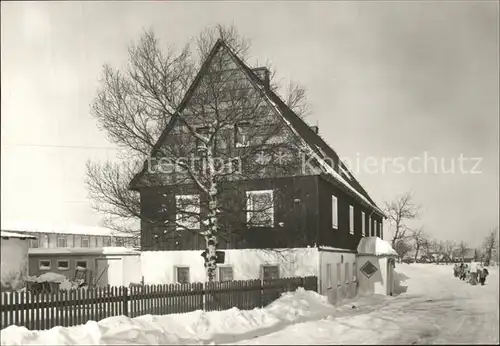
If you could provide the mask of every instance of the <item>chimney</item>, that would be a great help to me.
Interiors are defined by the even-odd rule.
[[[259,68],[254,68],[253,71],[258,77],[267,89],[268,88],[270,84],[270,74],[269,70],[265,67],[257,67]]]
[[[319,127],[317,126],[310,126],[311,130],[312,129],[317,135],[319,131]]]

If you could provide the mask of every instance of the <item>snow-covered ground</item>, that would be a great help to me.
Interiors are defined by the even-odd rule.
[[[243,311],[234,308],[226,311],[203,312],[199,311],[183,314],[160,316],[147,315],[132,319],[123,316],[109,318],[98,322],[89,322],[85,325],[67,328],[57,327],[47,331],[33,332],[14,326],[1,330],[1,345],[49,344],[54,345],[157,344],[424,344],[445,343],[498,344],[499,323],[498,304],[498,268],[491,268],[486,286],[474,286],[459,280],[453,276],[452,266],[440,266],[424,264],[397,264],[396,271],[406,278],[407,291],[395,297],[372,296],[360,298],[337,307],[330,306],[325,299],[314,292],[299,290],[294,293],[288,293],[265,308]]]

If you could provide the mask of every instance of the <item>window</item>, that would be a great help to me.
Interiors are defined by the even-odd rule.
[[[57,239],[57,247],[62,248],[63,248],[67,247],[67,237],[65,236],[59,236]]]
[[[123,247],[124,245],[124,238],[120,237],[115,237],[115,246],[119,247]]]
[[[368,224],[369,228],[368,232],[370,237],[372,236],[372,220],[370,216],[368,219]]]
[[[248,123],[240,123],[235,125],[235,145],[237,148],[241,147],[245,147],[249,146],[250,142],[249,137],[249,130],[250,124]]]
[[[50,270],[51,268],[51,261],[49,260],[40,260],[39,263],[39,269],[42,270]]]
[[[189,277],[189,267],[177,267],[176,270],[177,279],[177,283],[183,284],[188,283],[190,282]]]
[[[223,267],[219,267],[219,281],[224,282],[233,280],[233,268],[229,266],[225,266]]]
[[[354,262],[353,265],[352,270],[353,268],[352,274],[353,276],[352,281],[355,282],[357,281],[357,271],[356,262]]]
[[[95,242],[93,243],[95,244],[94,247],[98,247],[98,243],[99,237],[97,236],[95,237],[94,238]]]
[[[176,195],[176,204],[177,212],[176,214],[177,230],[190,229],[199,229],[200,227],[199,217],[198,216],[200,212],[200,202],[199,195]]]
[[[345,271],[344,275],[345,277],[344,279],[346,284],[349,284],[349,272],[350,274],[349,262],[346,262],[345,265]]]
[[[334,196],[332,196],[332,228],[337,229],[338,227],[338,202],[336,197]]]
[[[111,245],[111,238],[109,237],[104,237],[103,240],[103,246],[106,247],[110,247]]]
[[[274,227],[274,205],[273,190],[262,190],[260,191],[246,191],[247,203],[247,223],[254,227]]]
[[[329,263],[327,263],[326,268],[327,288],[331,288],[332,286],[332,273],[331,264]]]
[[[362,226],[362,236],[366,236],[366,225],[365,214],[362,210],[361,214]]]
[[[279,279],[279,266],[275,265],[263,265],[262,268],[262,280],[268,280]]]
[[[354,234],[354,208],[353,206],[349,206],[349,228],[350,234]]]
[[[337,286],[340,286],[342,284],[341,277],[342,272],[341,269],[341,263],[337,263]]]
[[[35,239],[30,239],[29,242],[29,247],[32,248],[38,248],[39,246],[39,244],[38,237]]]
[[[81,247],[89,247],[90,245],[90,239],[87,237],[82,237],[81,243]]]
[[[76,267],[77,269],[84,268],[82,269],[87,269],[87,261],[83,260],[77,260],[76,263]]]
[[[383,239],[383,222],[381,222],[380,225],[380,238]]]
[[[202,128],[198,128],[196,129],[196,133],[203,136],[204,137],[208,137],[209,133],[207,126]],[[196,138],[196,146],[197,150],[205,150],[206,148],[206,143],[198,138]]]
[[[57,269],[60,270],[69,270],[69,261],[67,260],[58,260],[57,263]]]

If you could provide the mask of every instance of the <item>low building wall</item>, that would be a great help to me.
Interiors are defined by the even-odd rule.
[[[260,279],[263,272],[263,266],[279,266],[279,277],[318,276],[318,252],[316,248],[297,248],[293,249],[262,250],[258,249],[235,249],[225,250],[225,264],[219,264],[217,268],[226,267],[232,267],[233,280],[239,280]],[[189,267],[189,282],[206,282],[206,270],[203,257],[201,255],[202,251],[142,251],[141,256],[141,265],[145,284],[168,284],[177,282],[177,267]]]
[[[387,295],[393,284],[393,279],[389,278],[388,267],[388,257],[383,257],[364,255],[358,256],[358,265],[359,287],[358,291],[360,295],[372,295],[374,294]],[[377,270],[369,277],[362,272],[361,270],[368,262],[374,265]]]
[[[331,304],[337,304],[345,299],[354,298],[357,294],[357,275],[356,256],[355,252],[341,249],[327,248],[320,248],[318,257],[319,257],[320,278],[319,293],[326,296]]]

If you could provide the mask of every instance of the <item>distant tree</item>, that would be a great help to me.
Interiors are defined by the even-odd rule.
[[[393,247],[393,249],[397,252],[400,263],[404,257],[412,250],[412,246],[408,240],[407,239],[403,239],[399,238],[395,243]]]
[[[389,202],[385,202],[385,210],[391,227],[394,231],[392,238],[391,244],[393,248],[396,246],[397,240],[405,240],[410,229],[406,222],[416,219],[420,216],[420,206],[414,204],[412,200],[413,198],[411,192],[406,192],[394,200]]]
[[[489,266],[491,261],[497,253],[498,247],[498,227],[496,228],[491,230],[487,236],[486,237],[484,241],[482,249],[483,257],[482,262],[487,266]]]
[[[413,242],[413,244],[415,251],[414,260],[417,261],[420,250],[425,249],[428,247],[429,239],[423,228],[422,227],[416,230],[412,230],[409,237]]]
[[[457,253],[458,257],[463,258],[466,254],[468,250],[468,248],[467,244],[463,241],[461,241],[458,246]]]
[[[456,242],[449,240],[444,242],[443,250],[444,254],[448,256],[449,259],[452,259],[455,252],[459,247],[459,246]]]

